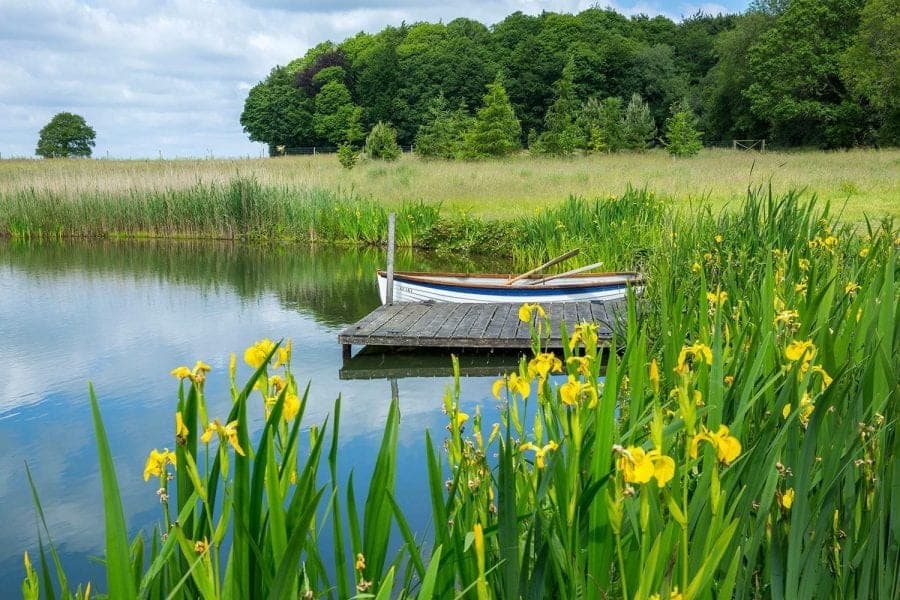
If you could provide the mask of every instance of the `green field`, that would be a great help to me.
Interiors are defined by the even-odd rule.
[[[495,161],[472,162],[425,161],[408,154],[395,163],[364,161],[351,171],[342,169],[334,155],[228,160],[106,160],[0,161],[0,202],[7,205],[12,197],[25,192],[33,202],[83,199],[87,196],[126,201],[150,193],[172,193],[204,186],[226,186],[237,177],[254,177],[262,187],[299,195],[320,189],[338,196],[371,199],[390,207],[409,200],[440,204],[445,211],[468,213],[475,217],[510,218],[558,203],[575,194],[588,199],[621,195],[629,186],[644,187],[679,207],[691,207],[706,199],[714,209],[735,205],[749,187],[772,185],[776,193],[802,189],[832,203],[834,209],[845,207],[839,219],[856,223],[864,217],[900,216],[900,150],[805,151],[756,153],[712,148],[691,159],[673,159],[662,151],[633,154],[595,155],[571,158],[537,158],[526,155]]]

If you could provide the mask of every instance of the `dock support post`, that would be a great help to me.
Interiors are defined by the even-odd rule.
[[[351,358],[351,353],[352,345],[350,344],[343,344],[342,347],[342,357],[345,361],[346,360]]]
[[[394,265],[395,243],[395,233],[396,213],[391,212],[388,217],[388,239],[387,262],[386,303],[389,305],[393,303],[394,281]]]

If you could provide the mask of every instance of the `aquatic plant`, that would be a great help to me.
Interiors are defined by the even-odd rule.
[[[491,387],[503,407],[497,423],[486,422],[479,409],[461,410],[459,374],[443,396],[447,432],[424,432],[433,531],[413,531],[395,498],[398,406],[392,403],[371,480],[363,498],[350,481],[337,481],[340,399],[328,423],[310,427],[305,441],[300,436],[308,388],[299,387],[291,366],[291,347],[262,339],[243,355],[255,372],[241,388],[231,367],[232,410],[226,415],[207,415],[203,386],[212,373],[203,362],[173,370],[181,385],[170,438],[151,451],[143,474],[161,490],[162,523],[158,531],[128,539],[111,456],[96,399],[91,396],[107,515],[106,589],[114,598],[328,597],[621,598],[894,598],[900,593],[900,516],[891,497],[898,481],[898,317],[900,238],[892,222],[870,223],[859,235],[790,193],[780,197],[751,193],[736,214],[701,214],[690,222],[672,220],[647,247],[648,283],[641,298],[630,297],[621,331],[608,348],[599,347],[595,326],[583,323],[564,333],[559,355],[542,346],[549,327],[539,306],[523,306],[519,316],[533,327],[531,354]],[[36,567],[26,562],[26,598],[53,584],[70,587],[51,543],[40,548]],[[248,410],[261,411],[267,419],[260,433],[247,430]],[[328,555],[318,539],[323,528],[331,529],[333,542]],[[582,206],[572,206],[566,219],[581,219]],[[654,221],[652,206],[633,209]]]

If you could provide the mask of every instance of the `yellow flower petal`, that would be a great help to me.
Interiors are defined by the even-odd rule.
[[[171,371],[170,374],[175,377],[181,379],[188,378],[192,375],[191,371],[188,367],[184,366],[179,366]]]
[[[300,408],[300,402],[299,397],[295,394],[288,392],[285,397],[282,414],[284,420],[289,422],[293,420],[299,412]]]
[[[568,406],[572,406],[576,405],[580,389],[580,385],[574,376],[569,375],[567,382],[561,385],[559,389],[562,402]]]
[[[186,438],[189,434],[189,429],[184,425],[182,414],[179,410],[176,414],[176,437]]]
[[[654,393],[655,395],[659,395],[660,381],[660,375],[658,366],[657,362],[654,358],[650,363],[649,372],[649,379],[653,387]]]
[[[781,498],[781,504],[786,510],[790,510],[794,501],[795,495],[793,488],[788,488],[784,493]]]
[[[675,469],[675,465],[674,461],[671,457],[664,455],[660,455],[658,451],[654,450],[657,455],[652,459],[654,470],[654,477],[656,480],[659,488],[663,487],[674,477]]]
[[[518,316],[521,322],[530,322],[532,317],[531,307],[528,303],[524,303],[518,310]]]
[[[811,359],[815,351],[815,347],[811,341],[812,340],[800,341],[794,340],[785,348],[785,357],[792,362],[804,359],[804,360]]]

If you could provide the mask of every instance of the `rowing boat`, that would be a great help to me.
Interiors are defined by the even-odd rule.
[[[627,272],[583,274],[553,278],[531,276],[512,282],[508,275],[411,272],[394,272],[393,302],[458,302],[487,303],[492,302],[533,303],[614,300],[625,296],[629,287],[639,294],[643,285],[643,278],[639,273]],[[379,291],[382,304],[386,304],[387,290],[387,272],[378,270],[377,275]]]

